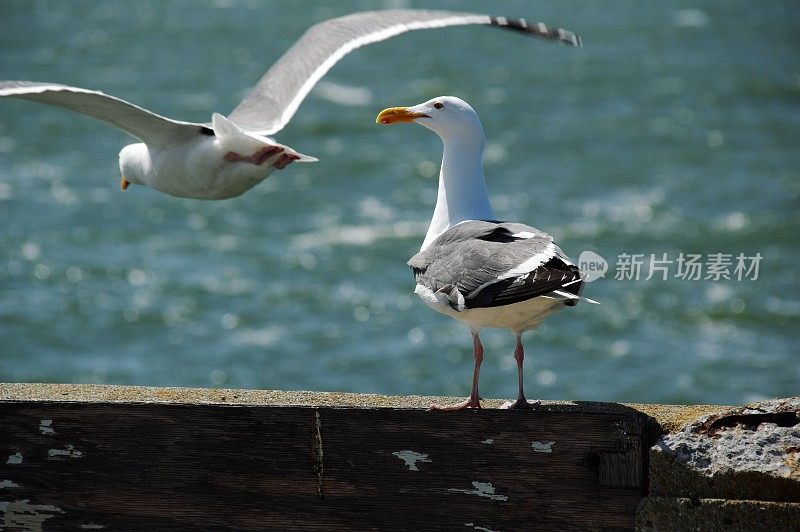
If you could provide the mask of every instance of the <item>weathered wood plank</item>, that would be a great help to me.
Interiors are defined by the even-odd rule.
[[[644,493],[642,439],[645,432],[645,416],[632,409],[616,405],[551,405],[535,413],[491,410],[447,413],[414,409],[101,402],[24,401],[5,400],[0,407],[0,483],[0,505],[7,527],[108,527],[295,529],[478,529],[503,530],[535,527],[584,528],[633,528],[636,507]]]
[[[369,526],[379,516],[378,527],[385,528],[399,527],[456,529],[470,525],[497,531],[531,527],[632,527],[631,517],[643,493],[642,476],[635,487],[611,488],[600,483],[599,465],[591,459],[595,455],[625,455],[640,467],[641,451],[634,457],[627,454],[631,441],[642,435],[641,419],[629,414],[598,414],[502,412],[495,411],[450,413],[386,410],[377,412],[368,424],[341,409],[321,413],[325,468],[323,490],[325,497],[357,499],[374,514],[357,523],[359,528]],[[363,447],[365,440],[370,443],[367,453]]]

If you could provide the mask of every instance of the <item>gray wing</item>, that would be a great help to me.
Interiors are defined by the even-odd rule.
[[[445,293],[454,309],[490,307],[502,306],[548,294],[557,290],[578,296],[581,283],[581,273],[554,243],[549,235],[524,224],[498,222],[472,221],[459,224],[445,232],[427,248],[409,260],[417,281],[432,291]]]
[[[96,91],[52,83],[42,83],[26,81],[0,81],[0,97],[13,97],[61,107],[89,116],[108,123],[151,145],[164,145],[189,135],[196,134],[207,127],[202,124],[177,121],[156,114],[121,99]]]
[[[408,9],[362,12],[324,21],[313,26],[272,66],[240,104],[230,113],[229,118],[243,128],[266,135],[272,134],[280,130],[287,124],[309,92],[328,70],[347,54],[364,45],[377,42],[413,30],[472,24],[496,26],[575,46],[580,46],[580,37],[563,29],[552,29],[541,23],[529,24],[523,19],[509,19],[480,14]]]

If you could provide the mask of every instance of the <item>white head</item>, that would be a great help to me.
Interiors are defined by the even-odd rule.
[[[119,152],[119,166],[122,177],[122,188],[127,188],[126,182],[131,183],[144,185],[148,184],[146,177],[151,171],[152,164],[149,151],[147,145],[143,143],[128,144]]]
[[[444,141],[457,140],[485,143],[485,138],[480,120],[474,109],[466,102],[459,98],[452,96],[441,96],[411,107],[395,107],[383,110],[376,118],[376,122],[389,125],[404,122],[415,122],[435,132]]]
[[[485,140],[482,126],[477,114],[471,106],[459,98],[450,96],[441,96],[411,107],[395,107],[384,110],[376,118],[377,123],[387,124],[415,122],[435,132],[442,140],[444,146],[436,205],[429,228],[421,249],[425,249],[439,236],[452,226],[466,220],[490,220],[495,219],[490,203],[483,172],[482,157]]]

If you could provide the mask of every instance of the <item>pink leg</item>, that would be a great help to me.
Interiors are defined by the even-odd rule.
[[[521,339],[521,333],[516,335],[516,345],[514,355],[514,357],[517,363],[518,377],[518,399],[513,403],[506,403],[500,408],[515,409],[532,409],[540,403],[537,402],[530,403],[525,399],[523,384],[523,373],[524,351]]]
[[[473,341],[474,370],[471,391],[469,398],[463,402],[452,405],[431,405],[431,410],[448,410],[446,411],[461,410],[471,408],[481,408],[480,403],[480,398],[478,390],[480,367],[483,360],[484,351],[477,331],[472,332]]]
[[[277,146],[267,146],[248,156],[242,155],[236,152],[230,151],[226,153],[224,157],[227,162],[243,162],[256,165],[260,165],[268,159],[276,154],[283,152],[284,148]],[[297,157],[293,156],[282,155],[279,160],[284,157]]]
[[[255,158],[254,164],[259,165],[263,163],[268,159],[277,153],[281,153],[285,149],[277,146],[269,146],[263,148],[257,152],[251,157]]]
[[[272,164],[276,169],[280,170],[284,168],[289,164],[299,159],[299,156],[291,154],[283,154]]]

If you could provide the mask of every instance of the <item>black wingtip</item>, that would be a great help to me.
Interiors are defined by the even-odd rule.
[[[500,17],[490,16],[490,25],[505,29],[516,31],[544,38],[556,42],[577,47],[582,47],[582,39],[577,34],[561,28],[551,28],[542,22],[530,24],[524,19],[512,19],[504,17]]]

